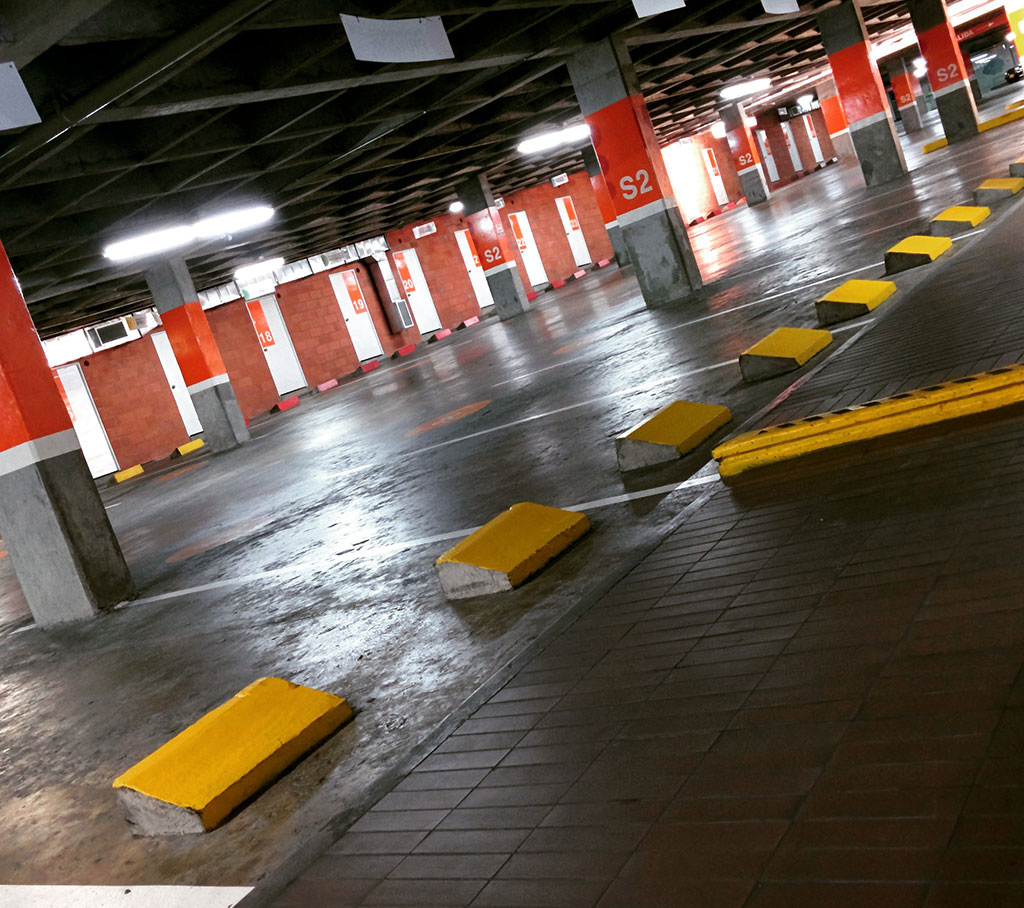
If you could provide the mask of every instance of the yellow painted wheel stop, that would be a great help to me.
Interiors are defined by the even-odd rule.
[[[615,438],[618,469],[624,472],[677,459],[692,450],[730,420],[731,414],[727,407],[686,401],[674,401],[644,421]]]
[[[1024,189],[1024,178],[1016,177],[1010,177],[986,180],[977,187],[974,193],[974,204],[978,206],[986,206],[1010,198]]]
[[[931,220],[931,235],[950,237],[961,232],[975,228],[991,215],[990,208],[983,206],[954,206],[947,209]]]
[[[745,381],[753,382],[797,369],[830,344],[833,338],[827,330],[780,327],[739,356],[740,369]]]
[[[205,446],[204,440],[201,438],[197,438],[187,443],[177,447],[171,457],[181,457],[200,449]]]
[[[746,433],[724,442],[712,452],[719,465],[722,478],[735,476],[748,470],[800,457],[819,451],[890,435],[949,420],[994,410],[1024,401],[1024,366],[1011,366],[854,406]]]
[[[905,238],[887,251],[885,257],[886,274],[892,274],[930,263],[947,252],[952,246],[952,239],[945,237],[915,235]]]
[[[144,473],[144,468],[140,465],[136,465],[118,472],[113,475],[113,478],[116,483],[121,483]]]
[[[515,505],[486,524],[441,556],[436,563],[437,572],[447,598],[456,599],[513,589],[521,584],[590,530],[590,522],[584,514],[527,502]]]
[[[816,311],[820,325],[828,325],[855,318],[868,313],[890,297],[897,290],[894,282],[856,279],[847,281],[816,302]]]
[[[263,678],[252,684],[190,726],[116,779],[114,785],[128,821],[145,835],[172,835],[204,832],[221,824],[232,811],[283,773],[290,766],[354,715],[346,699],[277,678]]]

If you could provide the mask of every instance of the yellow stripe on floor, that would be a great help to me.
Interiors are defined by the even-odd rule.
[[[117,778],[114,784],[128,819],[145,833],[154,835],[204,831],[216,827],[238,806],[284,772],[291,764],[352,717],[352,709],[343,698],[276,678],[261,678],[210,712]]]
[[[847,408],[746,433],[723,443],[713,451],[713,457],[720,462],[720,474],[724,477],[734,476],[751,469],[856,442],[889,435],[947,420],[989,411],[1024,401],[1024,366],[1010,366]]]
[[[437,559],[436,565],[441,582],[449,598],[458,598],[511,589],[521,584],[588,531],[590,527],[589,519],[581,513],[526,502],[514,505],[460,542]]]
[[[183,456],[200,449],[204,447],[205,444],[203,438],[197,438],[176,448],[176,454],[179,456]]]

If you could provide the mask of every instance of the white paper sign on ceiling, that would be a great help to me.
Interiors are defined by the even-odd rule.
[[[370,62],[393,63],[421,62],[454,58],[454,53],[440,17],[397,19],[379,19],[353,16],[342,14],[341,19],[354,55],[359,60]]]
[[[782,14],[799,12],[799,4],[798,0],[762,0],[762,5],[766,13],[771,14]]]
[[[42,122],[40,116],[34,105],[15,64],[10,63],[0,63],[0,130],[13,129]]]
[[[685,7],[683,0],[633,0],[633,4],[637,14],[640,18],[656,15],[662,13],[680,9]]]

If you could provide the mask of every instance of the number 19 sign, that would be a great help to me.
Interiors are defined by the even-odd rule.
[[[591,133],[592,139],[617,215],[622,215],[662,199],[663,194],[659,187],[648,143],[643,135],[644,117],[649,117],[642,97],[630,96],[593,113],[586,117]],[[650,129],[653,139],[653,125]]]

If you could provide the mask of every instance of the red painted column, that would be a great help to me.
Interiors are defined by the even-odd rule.
[[[587,144],[581,149],[585,166],[598,203],[599,209],[617,261],[621,265],[629,263],[629,254],[623,238],[615,207],[601,168],[596,151],[592,144]]]
[[[4,543],[36,624],[48,626],[86,619],[135,595],[128,569],[83,456],[67,410],[53,376],[6,253],[0,245],[0,473],[0,522]]]
[[[625,45],[611,37],[576,52],[568,61],[569,73],[581,109],[590,128],[591,138],[618,222],[647,307],[670,305],[685,299],[703,284],[671,186],[654,127]]]
[[[746,121],[746,116],[743,106],[739,104],[730,104],[720,109],[720,115],[727,131],[726,136],[733,162],[748,204],[755,205],[766,202],[771,196],[764,173],[760,155],[756,142]]]
[[[969,70],[962,55],[953,26],[949,19],[945,0],[908,0],[907,4],[922,55],[927,63],[929,81],[947,140],[952,143],[968,139],[978,134],[977,110],[969,79]]]
[[[889,65],[889,76],[904,130],[908,134],[919,131],[923,128],[919,111],[916,100],[916,96],[919,84],[908,68],[906,62],[903,58],[898,58]]]
[[[818,14],[818,22],[840,100],[867,186],[875,185],[903,176],[908,170],[897,136],[891,109],[877,66],[870,53],[870,45],[860,10],[852,0],[845,1]]]
[[[249,440],[249,434],[217,344],[205,313],[200,303],[184,260],[177,259],[156,263],[146,273],[146,279],[183,377],[203,428],[203,439],[213,452],[225,451]]]

